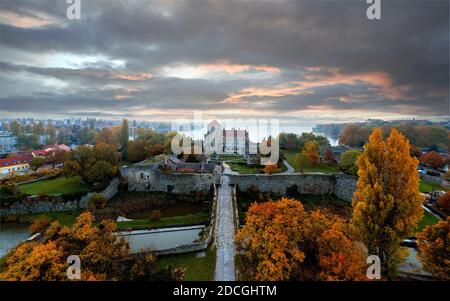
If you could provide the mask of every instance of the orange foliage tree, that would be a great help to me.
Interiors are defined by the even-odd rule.
[[[277,165],[275,164],[271,165],[266,165],[264,169],[264,173],[267,174],[271,174],[279,172],[279,169]]]
[[[164,270],[160,274],[153,256],[135,257],[130,256],[128,243],[123,240],[119,240],[113,234],[115,223],[111,221],[102,221],[98,227],[94,226],[94,218],[90,213],[86,212],[80,215],[72,227],[63,227],[57,222],[52,223],[45,233],[45,240],[42,242],[22,243],[7,256],[5,269],[0,275],[0,279],[9,280],[68,280],[66,273],[68,266],[66,261],[69,255],[78,255],[82,264],[81,273],[82,280],[149,280],[157,275],[166,280],[173,280],[170,270]]]
[[[422,203],[423,199],[418,188],[419,178],[417,170],[418,163],[417,159],[410,156],[409,141],[394,128],[385,142],[382,138],[382,133],[380,129],[375,129],[370,137],[363,153],[358,159],[358,177],[357,186],[353,199],[353,216],[352,221],[362,235],[370,254],[379,256],[382,266],[382,273],[390,279],[394,278],[399,264],[404,255],[399,248],[401,240],[411,234],[421,219],[423,214]]]
[[[445,159],[441,156],[435,151],[430,151],[420,157],[420,161],[435,168],[442,168],[445,164],[446,163]]]
[[[446,212],[450,212],[450,192],[447,192],[447,193],[440,197],[439,196],[438,203],[439,207],[444,211]]]
[[[366,280],[367,278],[365,271],[367,267],[366,265],[367,253],[364,244],[359,241],[352,227],[341,222],[333,224],[332,228],[323,232],[320,241],[319,248],[320,278],[327,280]]]
[[[333,153],[331,149],[332,148],[327,148],[324,153],[324,161],[326,162],[330,162],[334,161]]]
[[[252,204],[247,214],[246,224],[236,236],[239,246],[248,251],[240,257],[243,267],[241,272],[246,280],[359,280],[364,279],[366,253],[363,244],[357,241],[355,231],[350,231],[337,216],[316,210],[309,213],[305,211],[301,202],[293,199],[283,198],[277,202],[270,201]]]
[[[249,273],[252,280],[287,280],[292,278],[304,259],[304,253],[299,249],[302,241],[302,236],[300,230],[302,222],[305,215],[305,210],[300,202],[290,199],[284,198],[277,202],[254,203],[249,208],[246,219],[246,224],[237,234],[236,239],[247,251],[244,260],[249,268],[245,272]]]
[[[344,145],[358,147],[360,147],[364,145],[368,138],[370,133],[368,129],[359,125],[355,124],[350,124],[345,127],[342,133],[339,138],[339,144]]]
[[[312,141],[310,141],[306,143],[302,153],[303,154],[308,158],[309,164],[313,166],[318,164],[320,161],[320,156],[317,147],[316,143]]]
[[[426,227],[422,232],[417,235],[418,243],[418,256],[423,266],[423,268],[437,278],[443,280],[450,280],[450,217],[447,217],[447,220],[441,221],[435,225]]]

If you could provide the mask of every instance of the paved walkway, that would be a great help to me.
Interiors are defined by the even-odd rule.
[[[218,191],[218,195],[216,213],[215,240],[217,253],[216,254],[216,260],[215,281],[235,281],[235,269],[234,262],[235,250],[234,237],[235,233],[233,207],[232,204],[231,188],[228,184],[230,179],[226,176],[222,176],[220,181],[221,185]]]
[[[294,168],[285,160],[283,162],[284,164],[287,168],[288,169],[284,172],[278,174],[291,174],[295,172]]]
[[[232,170],[231,169],[227,162],[225,160],[223,163],[224,171],[221,173],[224,174],[235,175],[239,175],[239,173]]]

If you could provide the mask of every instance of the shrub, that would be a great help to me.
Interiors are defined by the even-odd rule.
[[[437,200],[439,206],[443,211],[448,212],[450,211],[450,192],[447,192],[446,194],[440,197],[439,196],[438,202]]]
[[[104,195],[103,194],[95,193],[90,199],[89,201],[88,208],[90,211],[94,211],[105,208],[107,201]]]
[[[350,150],[345,152],[340,156],[340,160],[339,165],[341,169],[342,170],[346,173],[353,175],[357,175],[358,169],[356,162],[358,158],[362,153],[361,151],[357,150]]]
[[[51,224],[52,220],[46,215],[41,215],[34,219],[32,223],[29,227],[29,233],[32,234],[38,233],[40,232],[44,232],[48,227]]]
[[[153,221],[157,221],[161,219],[162,215],[161,211],[157,210],[153,210],[151,213],[150,219]]]
[[[279,170],[278,166],[276,165],[266,165],[264,169],[264,173],[267,174],[273,174],[278,172]]]
[[[18,192],[17,187],[14,183],[7,183],[9,184],[1,185],[0,186],[0,194],[2,197],[5,196],[13,196],[19,194],[19,190]]]

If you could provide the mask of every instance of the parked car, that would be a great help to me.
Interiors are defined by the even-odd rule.
[[[435,176],[439,177],[440,175],[440,173],[432,170],[428,170],[427,169],[426,174],[433,176]]]

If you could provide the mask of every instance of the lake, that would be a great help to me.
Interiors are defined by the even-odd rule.
[[[24,241],[30,237],[28,230],[28,224],[24,223],[0,223],[0,257],[5,256],[10,250],[18,245],[22,241]]]

